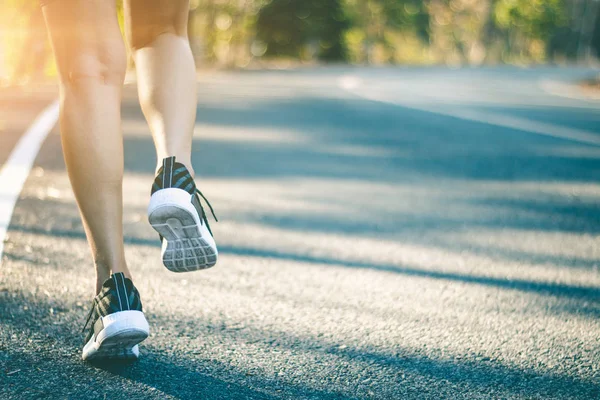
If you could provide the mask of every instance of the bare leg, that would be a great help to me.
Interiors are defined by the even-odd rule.
[[[122,219],[123,147],[120,123],[120,100],[126,65],[125,49],[117,22],[115,1],[107,0],[63,0],[50,2],[43,9],[60,75],[60,94],[61,104],[60,127],[65,160],[88,240],[90,244],[97,274],[97,293],[103,281],[109,277],[110,273],[121,272],[130,277],[124,254]]]
[[[138,89],[141,106],[152,132],[157,154],[157,171],[164,157],[174,156],[193,174],[191,162],[191,149],[197,102],[196,91],[196,75],[194,62],[187,35],[187,24],[189,8],[189,0],[126,0],[124,4],[128,43],[132,50],[137,69]]]

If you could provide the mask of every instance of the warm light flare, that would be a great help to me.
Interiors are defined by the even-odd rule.
[[[50,58],[42,12],[35,0],[30,2],[4,2],[0,7],[0,82],[7,83],[22,83],[45,75],[47,62]]]

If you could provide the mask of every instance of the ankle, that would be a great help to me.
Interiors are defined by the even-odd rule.
[[[106,280],[110,278],[110,272],[106,272],[97,270],[96,275],[96,279],[95,294],[97,295],[101,290],[103,284]]]
[[[101,262],[95,262],[96,270],[96,293],[97,295],[100,291],[104,282],[111,277],[112,274],[122,272],[125,276],[127,278],[131,280],[132,278],[131,274],[127,266],[124,262],[118,265],[111,266],[105,263]]]
[[[188,171],[192,178],[195,178],[195,172],[192,165],[191,160],[189,157],[180,157],[176,155],[175,154],[176,159],[175,160],[176,162],[184,165]],[[171,156],[167,156],[165,157],[158,157],[157,164],[155,170],[155,176],[157,175],[159,171],[162,167],[164,158],[170,157]]]

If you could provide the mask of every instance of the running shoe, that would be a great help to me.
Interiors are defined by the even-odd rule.
[[[206,202],[213,216],[217,220],[211,205],[203,194],[198,190],[190,173],[183,164],[176,162],[175,156],[163,159],[163,165],[159,170],[152,186],[150,203],[148,209],[148,216],[150,224],[159,233],[162,244],[162,260],[166,268],[174,272],[188,272],[210,268],[216,264],[218,256],[218,251],[205,213],[201,203],[201,198]]]
[[[138,344],[148,337],[149,327],[143,312],[139,293],[130,279],[126,278],[123,273],[115,273],[103,283],[100,293],[93,299],[93,303],[82,332],[89,328],[82,355],[84,361],[111,359],[134,360],[139,357],[139,351]]]

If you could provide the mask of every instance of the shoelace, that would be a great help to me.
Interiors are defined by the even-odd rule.
[[[206,197],[204,196],[200,190],[196,188],[196,193],[205,201],[209,208],[215,221],[218,222],[218,218],[217,218],[213,209],[210,203]],[[212,232],[205,213],[203,208],[201,202],[199,202],[201,210],[202,210],[202,216],[203,220],[207,227],[212,236]]]
[[[96,306],[97,298],[95,297],[92,302],[92,306],[86,320],[86,322],[82,330],[82,334],[86,329],[91,319],[94,312]]]

